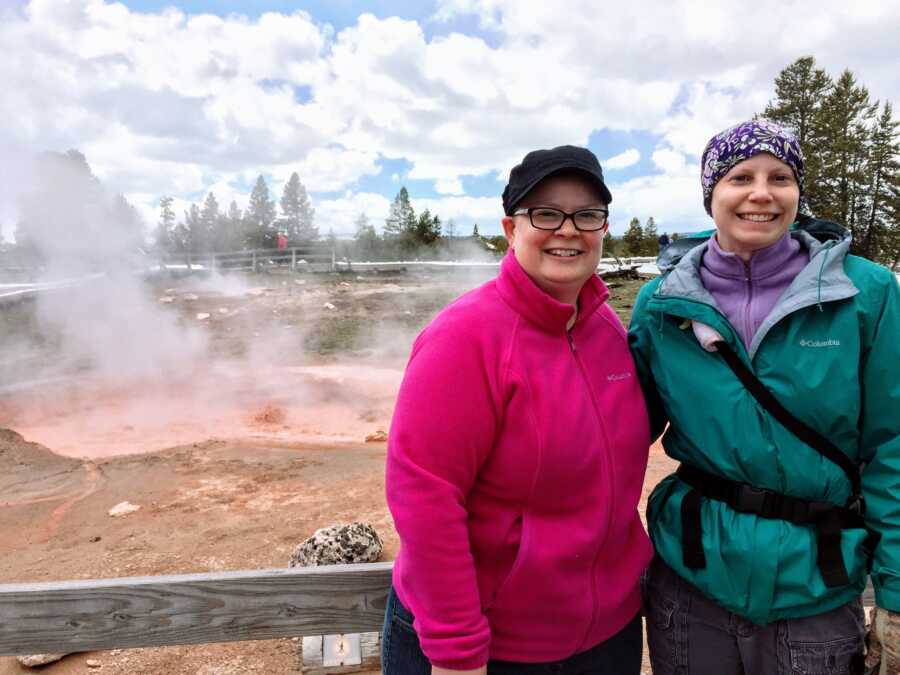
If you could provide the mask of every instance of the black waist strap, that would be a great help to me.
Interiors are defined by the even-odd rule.
[[[798,525],[812,525],[816,527],[817,551],[817,564],[827,587],[843,586],[850,583],[841,552],[841,530],[859,528],[867,530],[868,534],[863,546],[871,553],[880,541],[880,534],[868,529],[863,518],[864,503],[856,499],[851,508],[838,506],[828,502],[804,500],[709,474],[695,467],[682,463],[677,470],[678,477],[693,489],[684,497],[681,508],[683,561],[687,568],[705,568],[705,558],[702,545],[702,530],[700,516],[701,496],[724,502],[737,511],[754,514],[764,518],[785,520]]]

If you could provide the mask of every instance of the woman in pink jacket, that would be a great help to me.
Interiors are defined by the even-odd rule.
[[[388,446],[386,495],[401,541],[386,613],[382,651],[383,671],[388,675],[464,673],[639,673],[642,645],[638,581],[651,556],[651,547],[637,512],[650,441],[647,414],[622,325],[605,301],[609,293],[595,272],[600,257],[611,197],[596,157],[584,148],[566,146],[529,153],[512,171],[503,196],[503,228],[511,247],[497,278],[462,296],[440,313],[415,341],[396,406]]]

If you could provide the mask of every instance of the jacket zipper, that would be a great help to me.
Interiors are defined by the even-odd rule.
[[[587,625],[585,632],[580,641],[578,651],[583,651],[584,644],[590,634],[596,619],[597,605],[597,596],[596,569],[597,561],[604,548],[609,534],[613,513],[613,506],[615,502],[614,481],[611,475],[612,467],[606,454],[610,448],[608,436],[600,414],[594,391],[577,352],[576,345],[571,330],[566,330],[567,337],[572,354],[590,396],[595,416],[605,444],[604,453],[601,458],[603,473],[607,480],[608,507],[604,527],[604,537],[597,548],[590,567],[591,594],[592,604],[591,617]]]
[[[744,332],[752,342],[754,331],[751,331],[752,325],[751,319],[752,313],[751,305],[753,300],[753,287],[750,264],[749,262],[744,262],[745,272],[746,290],[747,296],[744,313]]]

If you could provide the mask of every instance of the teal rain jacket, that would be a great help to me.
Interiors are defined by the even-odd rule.
[[[700,281],[699,268],[709,233],[702,240],[675,242],[683,249],[696,244],[667,267],[661,258],[662,276],[644,285],[636,301],[629,337],[650,413],[654,439],[669,422],[662,441],[667,454],[712,474],[808,500],[825,500],[843,506],[852,490],[843,470],[797,439],[757,403],[718,354],[704,351],[694,336],[689,320],[697,320],[715,328],[790,413],[824,435],[856,462],[865,464],[861,486],[867,502],[866,521],[883,536],[873,558],[872,577],[878,605],[900,612],[900,286],[890,270],[848,253],[850,239],[843,227],[807,218],[791,234],[809,250],[810,259],[757,331],[748,350]],[[842,553],[852,585],[842,588],[826,588],[816,564],[816,542],[814,528],[735,511],[723,502],[703,498],[701,512],[706,568],[689,570],[682,563],[680,506],[689,488],[673,473],[656,486],[648,503],[648,527],[657,552],[676,572],[722,606],[758,624],[817,614],[846,603],[865,588],[868,558],[862,544],[867,532],[861,529],[843,530]]]

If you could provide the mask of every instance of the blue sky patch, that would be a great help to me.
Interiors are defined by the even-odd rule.
[[[322,0],[301,3],[285,0],[260,0],[249,3],[244,0],[133,0],[124,0],[123,4],[133,10],[143,12],[159,12],[172,6],[187,14],[213,14],[224,18],[233,14],[246,16],[250,19],[256,19],[266,12],[275,12],[289,15],[301,10],[307,12],[317,24],[330,24],[337,31],[356,25],[359,14],[370,13],[381,19],[397,16],[418,22],[429,42],[436,36],[448,35],[455,32],[480,37],[491,47],[497,47],[501,41],[498,33],[483,29],[475,15],[458,16],[448,21],[439,21],[431,19],[436,10],[435,2],[416,0],[368,0],[364,2],[349,0]],[[18,3],[25,0],[13,0]]]

